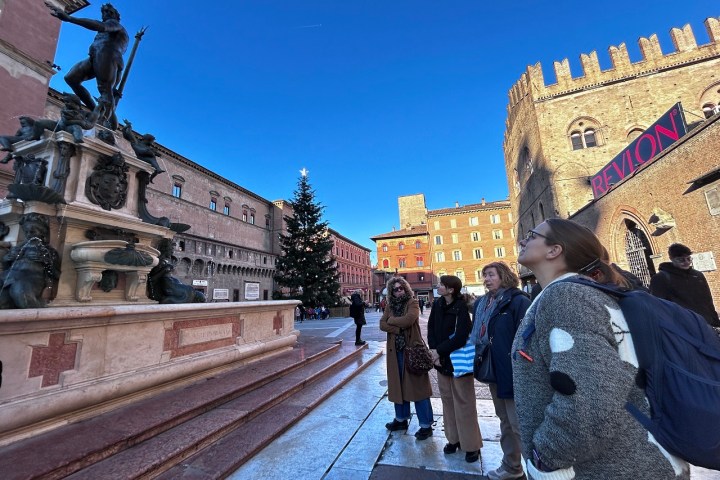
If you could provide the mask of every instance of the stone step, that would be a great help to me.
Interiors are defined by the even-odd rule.
[[[335,365],[361,355],[356,347],[344,347],[337,343],[301,338],[296,347],[289,351],[249,363],[177,389],[164,392],[83,421],[71,424],[0,448],[0,471],[4,479],[62,478],[142,443],[147,442],[170,430],[195,429],[200,427],[187,427],[187,423],[199,418],[198,423],[209,422],[205,431],[214,431],[216,439],[301,389],[313,379],[323,375]],[[219,420],[227,416],[229,427]],[[134,478],[125,474],[113,478]],[[180,456],[180,460],[195,451]],[[90,478],[78,473],[78,478]]]
[[[347,364],[333,374],[318,380],[314,384],[264,412],[216,442],[183,461],[156,478],[160,480],[204,480],[225,478],[247,461],[361,371],[382,355],[380,351],[373,354],[366,352],[364,358]],[[280,457],[277,461],[284,461]]]

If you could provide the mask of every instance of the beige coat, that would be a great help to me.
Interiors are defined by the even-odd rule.
[[[404,315],[399,317],[393,317],[390,305],[386,307],[383,315],[380,320],[380,330],[387,332],[387,360],[388,398],[391,402],[400,404],[406,401],[419,401],[428,398],[433,394],[428,374],[418,375],[410,374],[405,368],[401,384],[395,346],[395,335],[400,333],[400,329],[405,329],[407,344],[411,345],[422,341],[419,323],[419,305],[417,299],[409,299]]]

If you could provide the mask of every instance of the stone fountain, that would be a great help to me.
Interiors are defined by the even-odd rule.
[[[0,421],[0,446],[68,422],[77,421],[152,394],[207,377],[247,362],[294,347],[299,333],[293,326],[295,301],[270,301],[231,303],[173,303],[204,300],[172,277],[168,248],[175,233],[191,227],[154,216],[144,191],[154,175],[161,173],[151,157],[153,136],[133,134],[129,122],[118,131],[114,105],[103,91],[95,109],[71,93],[63,96],[64,107],[48,101],[44,119],[21,119],[21,129],[17,134],[0,137],[0,148],[11,152],[0,162],[12,161],[16,175],[6,199],[0,201]],[[53,15],[64,21],[70,16],[49,5]],[[112,11],[103,5],[103,24],[112,20]]]

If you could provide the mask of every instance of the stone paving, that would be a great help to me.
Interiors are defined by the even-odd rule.
[[[468,464],[460,451],[452,455],[443,455],[442,448],[445,443],[441,402],[438,396],[435,371],[431,375],[435,396],[431,399],[435,416],[434,435],[425,441],[416,441],[414,434],[418,427],[414,415],[407,431],[389,432],[383,427],[394,415],[392,402],[388,402],[384,355],[329,398],[312,412],[288,430],[229,477],[234,480],[260,479],[271,478],[278,480],[346,479],[350,480],[371,479],[412,479],[416,480],[437,479],[485,478],[488,471],[497,467],[502,457],[499,441],[499,421],[495,415],[487,386],[476,383],[478,417],[484,443],[479,462]],[[315,320],[297,327],[310,335],[335,336],[347,341],[354,338],[354,328],[351,319],[333,319],[319,322],[329,322],[324,330]],[[364,338],[369,340],[368,355],[384,348],[384,334],[378,336],[375,331],[380,314],[367,314],[368,324]],[[693,467],[692,480],[720,480],[720,473]],[[427,320],[427,310],[421,319],[422,330]],[[341,325],[348,325],[346,332],[342,331]]]

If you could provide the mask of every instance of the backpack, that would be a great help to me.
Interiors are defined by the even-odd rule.
[[[630,329],[639,364],[638,385],[644,388],[651,410],[650,418],[628,401],[626,408],[654,437],[667,451],[697,466],[720,470],[720,338],[700,314],[640,290],[627,291],[615,285],[601,284],[579,277],[574,277],[566,281],[594,287],[616,298]]]

